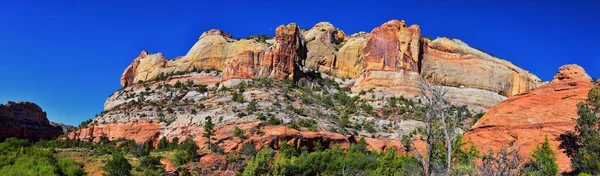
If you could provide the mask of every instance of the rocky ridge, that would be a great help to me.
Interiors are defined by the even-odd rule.
[[[370,33],[359,33],[348,36],[341,30],[326,22],[319,23],[309,30],[301,31],[297,25],[293,24],[277,27],[275,39],[265,40],[248,39],[232,40],[230,34],[217,30],[206,31],[185,56],[169,61],[161,53],[149,54],[144,50],[125,71],[121,79],[124,88],[140,82],[153,81],[165,75],[181,74],[204,70],[215,70],[225,72],[218,76],[221,82],[244,80],[261,77],[291,78],[300,80],[302,71],[311,70],[344,79],[351,79],[353,83],[345,86],[352,87],[355,92],[373,89],[382,96],[402,95],[414,99],[419,93],[418,89],[422,81],[449,87],[453,103],[467,105],[476,110],[484,111],[510,96],[530,90],[544,84],[536,76],[506,61],[469,46],[458,39],[440,38],[431,40],[422,36],[418,25],[407,25],[405,21],[391,20],[376,28]],[[473,95],[467,98],[463,95]]]
[[[51,123],[47,118],[46,114],[38,105],[28,102],[12,102],[10,101],[6,104],[0,104],[0,141],[10,137],[23,138],[35,141],[44,139],[47,140],[56,138],[64,133],[61,125]]]
[[[420,25],[407,25],[405,21],[391,20],[376,28],[370,33],[360,33],[349,35],[329,23],[319,23],[309,30],[302,30],[295,24],[277,26],[274,39],[256,38],[234,40],[231,35],[219,30],[210,30],[202,34],[198,41],[185,56],[168,61],[161,53],[151,54],[143,50],[126,69],[121,78],[122,89],[115,92],[107,99],[103,112],[81,128],[69,134],[69,138],[95,142],[103,135],[112,140],[123,138],[134,139],[137,143],[152,142],[156,144],[161,137],[182,139],[190,137],[205,150],[202,125],[209,116],[217,123],[215,141],[226,153],[237,152],[243,143],[251,143],[258,149],[265,147],[277,147],[278,142],[286,142],[295,146],[307,145],[319,141],[330,147],[336,145],[346,146],[362,137],[366,138],[369,148],[380,150],[392,147],[401,150],[400,137],[423,125],[417,117],[423,110],[412,102],[419,99],[419,86],[424,83],[436,84],[447,88],[452,102],[458,105],[468,105],[474,113],[486,111],[509,96],[517,95],[544,85],[538,77],[506,61],[492,56],[472,47],[457,39],[439,38],[433,40],[422,37]],[[245,130],[246,139],[237,139],[230,135],[235,127]],[[402,105],[396,105],[396,98],[400,98]]]

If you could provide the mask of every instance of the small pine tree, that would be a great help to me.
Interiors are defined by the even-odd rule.
[[[169,144],[165,136],[163,136],[159,141],[158,146],[157,144],[157,149],[162,150],[167,149],[167,148]]]
[[[210,148],[212,148],[212,144],[213,145],[211,141],[211,137],[215,135],[214,129],[214,124],[212,123],[212,119],[209,115],[206,119],[206,122],[204,124],[203,129],[204,127],[203,138],[204,136],[207,140],[206,141],[207,146]]]
[[[547,135],[543,144],[536,146],[532,152],[532,156],[535,160],[530,161],[524,165],[521,171],[523,175],[532,175],[530,176],[545,175],[552,176],[558,174],[558,165],[556,162],[556,155],[549,143]]]
[[[179,149],[184,152],[185,152],[186,156],[185,157],[185,161],[197,161],[198,157],[197,151],[199,148],[194,141],[193,141],[191,136],[189,136],[179,145]]]
[[[105,173],[102,175],[109,176],[130,176],[132,167],[130,163],[128,161],[123,155],[123,154],[119,152],[116,152],[112,154],[112,158],[107,162],[103,169]]]
[[[170,143],[169,142],[168,149],[176,149],[178,147],[179,143],[179,139],[178,137],[174,137]]]

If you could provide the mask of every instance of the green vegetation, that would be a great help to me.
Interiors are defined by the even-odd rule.
[[[244,176],[267,175],[336,175],[342,173],[349,175],[422,175],[423,173],[418,161],[413,157],[406,155],[396,153],[393,148],[381,153],[366,150],[366,143],[364,141],[352,145],[347,152],[339,148],[320,150],[311,150],[304,148],[302,152],[280,143],[280,152],[275,152],[269,149],[264,149],[257,153],[248,163],[242,174]]]
[[[237,126],[235,126],[233,132],[233,136],[236,137],[241,138],[245,138],[245,131],[241,129]]]
[[[244,103],[244,98],[242,93],[233,92],[232,95],[232,101],[240,103]]]
[[[600,86],[597,86],[589,91],[587,103],[582,102],[577,105],[579,118],[577,120],[575,131],[570,131],[564,134],[560,135],[559,140],[561,140],[560,148],[565,150],[565,154],[571,158],[571,164],[576,173],[583,173],[595,175],[600,174],[600,121],[597,114],[600,113]]]
[[[255,100],[251,100],[253,101],[250,101],[248,105],[247,105],[245,109],[250,113],[251,113],[257,110],[258,106],[257,104],[259,103]]]
[[[108,161],[104,167],[104,171],[105,171],[104,175],[107,176],[130,176],[131,174],[132,166],[128,161],[123,155],[123,154],[119,152],[116,152],[112,154],[112,158]]]
[[[48,149],[33,145],[26,140],[13,138],[9,138],[0,144],[0,175],[17,175],[21,176],[48,175],[60,175],[71,176],[84,175],[82,164],[66,158],[56,158],[52,149]]]
[[[524,164],[521,170],[522,175],[532,176],[545,175],[549,175],[549,176],[558,174],[558,165],[556,162],[556,155],[550,146],[548,138],[547,139],[547,135],[543,144],[536,146],[530,155],[535,159]]]
[[[274,37],[271,37],[271,36],[264,34],[256,36],[250,36],[245,39],[253,39],[258,42],[265,43],[267,42],[265,41]]]
[[[202,137],[206,138],[206,144],[208,147],[212,149],[213,144],[211,141],[212,136],[216,135],[215,134],[214,129],[214,125],[212,122],[212,118],[209,116],[207,116],[203,127],[204,133],[203,131]]]

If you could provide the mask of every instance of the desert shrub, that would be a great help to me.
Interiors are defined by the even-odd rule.
[[[255,100],[251,100],[248,105],[247,105],[245,109],[250,113],[251,113],[257,110],[258,106],[258,102]]]
[[[111,176],[127,176],[131,175],[131,171],[132,167],[130,163],[128,161],[123,155],[123,154],[119,152],[116,152],[112,154],[112,158],[108,160],[103,169],[105,173],[104,175]]]
[[[235,126],[233,131],[233,135],[234,137],[243,138],[245,137],[245,131],[236,126]]]
[[[266,125],[272,126],[281,125],[283,122],[279,119],[273,116],[269,117],[269,118],[266,123]]]

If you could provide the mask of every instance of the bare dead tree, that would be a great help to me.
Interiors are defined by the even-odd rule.
[[[422,103],[425,107],[426,111],[424,118],[425,127],[424,134],[426,138],[426,143],[425,156],[417,149],[412,141],[410,147],[414,149],[409,151],[420,160],[426,175],[430,175],[431,159],[431,152],[434,141],[432,129],[435,123],[438,123],[441,127],[443,131],[446,148],[446,173],[450,173],[452,166],[452,156],[453,152],[452,145],[456,139],[458,134],[456,130],[460,123],[463,123],[466,115],[466,107],[459,108],[455,111],[452,107],[452,103],[446,98],[447,88],[440,86],[431,85],[423,81],[422,80],[420,88]]]
[[[514,147],[510,144],[509,147],[502,147],[498,153],[494,153],[490,148],[489,152],[482,157],[482,163],[479,165],[477,165],[478,173],[476,174],[483,176],[517,176],[519,173],[519,165],[523,158],[519,154],[519,147]]]

